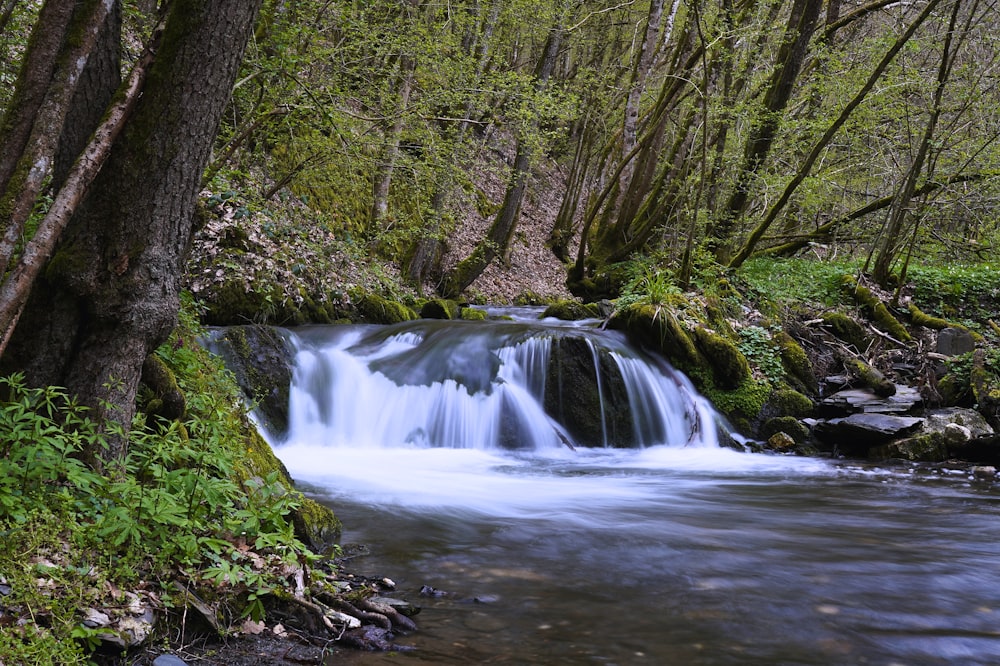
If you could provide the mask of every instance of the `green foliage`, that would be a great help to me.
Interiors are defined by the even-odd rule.
[[[0,536],[0,577],[13,591],[0,599],[7,612],[23,621],[17,628],[0,631],[0,663],[81,664],[96,644],[95,632],[79,624],[85,608],[112,608],[121,604],[108,591],[119,589],[158,589],[161,600],[170,605],[171,580],[182,577],[188,585],[214,587],[230,612],[259,618],[264,609],[262,598],[284,583],[281,574],[315,558],[297,538],[291,516],[303,500],[273,464],[267,472],[248,458],[247,423],[235,384],[219,362],[194,342],[196,315],[188,303],[181,314],[181,326],[158,352],[175,373],[189,405],[186,421],[161,422],[154,429],[139,415],[131,427],[126,458],[107,464],[100,474],[84,462],[87,452],[100,449],[116,426],[96,423],[58,387],[29,388],[19,374],[0,379]]]
[[[920,309],[937,313],[946,318],[955,319],[973,330],[979,330],[985,319],[996,316],[996,312],[991,309],[1000,295],[1000,265],[993,263],[965,264],[951,262],[939,264],[923,264],[909,268],[907,278],[914,286],[914,300]]]
[[[840,280],[842,276],[856,271],[857,266],[856,262],[831,262],[812,259],[789,259],[755,258],[744,263],[735,273],[741,280],[748,284],[761,300],[779,303],[813,302],[828,305],[834,305],[842,301]]]
[[[784,367],[782,362],[780,350],[773,344],[771,334],[768,330],[758,326],[747,326],[739,330],[740,341],[737,346],[753,367],[759,370],[773,386],[780,383],[784,376]]]

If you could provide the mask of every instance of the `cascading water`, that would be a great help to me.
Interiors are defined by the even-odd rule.
[[[403,639],[418,650],[400,655],[337,655],[333,664],[398,664],[400,660],[432,664],[689,664],[693,666],[767,666],[844,664],[982,666],[1000,664],[1000,593],[993,578],[1000,563],[998,486],[946,470],[882,468],[817,459],[741,453],[717,445],[717,416],[683,377],[609,333],[586,326],[529,321],[420,322],[389,327],[319,327],[287,333],[296,351],[287,433],[274,439],[275,451],[297,481],[335,509],[345,524],[344,542],[362,541],[372,554],[349,563],[355,573],[392,576],[402,595],[423,605],[418,632]],[[448,594],[420,597],[424,585]]]
[[[337,327],[312,329],[290,334],[295,353],[287,440],[355,447],[432,447],[486,450],[542,450],[594,444],[619,447],[664,445],[714,447],[718,445],[716,417],[710,405],[697,394],[683,375],[643,355],[618,335],[591,327],[543,325],[525,322],[445,322],[424,320],[387,327]],[[609,432],[612,410],[627,424]],[[617,397],[608,385],[614,380],[620,384]],[[579,413],[582,408],[590,418],[586,423]]]

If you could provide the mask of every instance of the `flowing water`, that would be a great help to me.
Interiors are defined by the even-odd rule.
[[[392,577],[400,595],[422,606],[417,632],[397,640],[414,651],[396,654],[338,654],[331,663],[372,664],[882,664],[1000,664],[1000,493],[963,472],[909,467],[880,468],[833,461],[740,453],[718,445],[715,416],[683,377],[594,327],[517,321],[478,323],[422,322],[394,327],[309,328],[289,334],[297,350],[288,435],[274,447],[297,481],[335,509],[345,524],[344,542],[364,543],[369,553],[348,564],[357,573]],[[597,417],[589,427],[605,446],[579,447],[578,428],[555,403],[553,350],[561,336],[583,338],[598,370],[604,357],[614,358],[627,391],[633,448],[626,448],[610,414],[614,401],[610,375],[595,370]]]

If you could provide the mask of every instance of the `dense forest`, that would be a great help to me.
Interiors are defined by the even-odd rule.
[[[988,316],[1000,285],[995,262],[1000,233],[1000,16],[996,0],[767,0],[669,1],[381,0],[0,0],[0,370],[5,434],[0,444],[0,534],[9,539],[19,527],[65,521],[80,533],[23,530],[15,546],[25,552],[74,539],[83,551],[111,537],[132,572],[188,568],[187,579],[237,587],[246,616],[259,620],[265,597],[289,571],[267,578],[247,560],[232,573],[233,533],[259,533],[258,547],[289,568],[310,558],[300,513],[316,504],[260,489],[259,478],[280,478],[280,466],[250,426],[224,371],[194,343],[202,324],[287,324],[368,318],[372,298],[400,301],[417,312],[426,300],[543,302],[570,296],[580,305],[611,300],[618,311],[638,302],[685,308],[721,297],[735,295],[730,310],[766,308],[759,301],[815,297],[821,281],[837,293],[846,271],[899,311],[918,271],[940,271],[922,305],[950,303],[936,314],[993,342],[1000,333]],[[99,632],[50,625],[0,639],[0,659],[35,646],[67,664],[100,642]],[[745,328],[738,357],[754,366],[729,385],[759,396],[734,417],[748,428],[779,381],[760,369],[759,330],[779,346],[780,324]],[[26,616],[38,596],[4,600],[23,579],[0,567],[0,618]],[[544,286],[515,296],[501,285],[527,272],[551,275]],[[974,366],[994,373],[973,392],[983,404],[1000,371],[994,348]],[[196,507],[214,502],[232,509],[223,536]],[[146,551],[180,525],[192,538],[152,556]],[[145,484],[155,479],[166,504],[142,508]],[[215,469],[196,448],[207,440],[227,453]],[[906,321],[938,330],[948,324],[912,308]],[[58,585],[70,588],[85,576],[76,562]],[[789,284],[781,259],[808,263]],[[511,264],[512,253],[531,247],[534,265]],[[249,438],[265,461],[239,461]],[[866,369],[877,365],[875,347],[859,350]],[[857,298],[850,303],[871,313],[886,305]],[[228,486],[202,485],[208,473],[231,479]],[[884,325],[880,341],[908,340]],[[32,456],[44,456],[44,469],[28,472]],[[959,277],[946,271],[960,266],[980,267]],[[76,648],[51,647],[70,634]]]

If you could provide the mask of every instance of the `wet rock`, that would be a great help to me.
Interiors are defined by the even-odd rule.
[[[928,431],[944,431],[951,425],[959,426],[967,430],[969,434],[966,440],[987,436],[994,434],[994,430],[980,413],[974,409],[957,407],[929,410],[922,414],[925,419],[924,429]]]
[[[851,454],[867,454],[867,449],[906,436],[918,428],[923,422],[923,418],[898,416],[878,413],[858,413],[845,417],[832,419],[817,423],[813,433],[824,442],[830,443],[843,452]]]
[[[959,444],[970,441],[972,437],[970,429],[964,426],[954,423],[950,423],[945,426],[944,434],[948,443],[953,444]]]
[[[292,350],[283,336],[273,327],[252,325],[228,327],[212,345],[213,350],[221,355],[232,372],[248,401],[255,405],[263,427],[274,435],[281,435],[287,430],[289,396],[292,373]]]
[[[187,666],[187,663],[175,655],[169,654],[163,654],[154,659],[152,666]]]
[[[787,433],[779,431],[770,436],[767,441],[768,447],[775,451],[786,451],[794,449],[796,445],[795,439]]]
[[[433,597],[437,598],[440,597],[448,596],[449,592],[435,588],[427,585],[422,585],[419,591],[420,596]]]
[[[405,616],[410,617],[417,615],[421,611],[421,607],[413,604],[403,599],[392,598],[388,597],[373,597],[370,601],[388,606]]]
[[[339,641],[342,644],[364,651],[387,651],[400,649],[392,643],[394,636],[390,630],[369,625],[347,631]]]
[[[943,433],[924,433],[917,436],[893,441],[870,449],[868,455],[871,460],[887,460],[892,459],[905,460],[913,462],[940,462],[948,459],[948,451]]]
[[[1000,466],[1000,436],[994,434],[980,437],[975,437],[967,442],[948,444],[949,456],[967,461],[987,465]]]
[[[973,476],[978,479],[992,479],[996,477],[997,473],[997,468],[993,466],[975,466],[970,469]]]
[[[631,415],[625,383],[618,365],[607,351],[595,351],[585,338],[565,337],[553,340],[545,389],[544,404],[545,412],[562,425],[577,445],[592,447],[612,446],[628,447],[634,444]]]
[[[895,394],[885,397],[877,395],[874,391],[862,388],[850,389],[839,391],[822,400],[819,405],[820,411],[823,415],[832,415],[857,413],[890,414],[906,413],[921,403],[922,399],[917,388],[901,385],[895,385]]]

